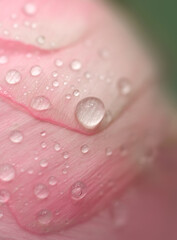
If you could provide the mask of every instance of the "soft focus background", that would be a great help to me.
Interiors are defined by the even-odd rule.
[[[177,1],[173,0],[164,1],[154,0],[111,0],[114,4],[118,5],[122,5],[130,14],[134,16],[138,23],[147,34],[154,45],[161,55],[164,62],[163,84],[162,85],[170,97],[177,106],[177,26],[176,28],[177,20],[177,15],[176,11],[177,5]]]

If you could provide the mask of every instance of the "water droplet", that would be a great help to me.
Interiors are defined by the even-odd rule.
[[[40,111],[48,110],[51,106],[51,104],[49,100],[50,99],[45,98],[47,97],[42,96],[38,96],[34,98],[33,98],[31,103],[31,107],[35,110]]]
[[[65,98],[68,100],[72,99],[71,98],[71,94],[67,94],[66,96],[65,94]]]
[[[87,129],[94,129],[100,124],[104,117],[105,113],[105,109],[104,105],[100,99],[93,97],[89,97],[84,99],[79,102],[76,108],[76,116],[78,121],[81,125]]]
[[[55,151],[60,151],[61,147],[60,144],[56,143],[54,146]]]
[[[59,86],[59,82],[56,80],[54,81],[53,82],[53,87],[58,87]]]
[[[44,184],[39,184],[35,186],[34,191],[35,196],[39,199],[45,199],[49,196],[49,192],[47,188]]]
[[[121,78],[120,80],[119,78],[117,85],[118,85],[118,89],[122,95],[126,95],[130,94],[131,90],[131,85],[128,79],[126,78]]]
[[[31,75],[34,76],[39,76],[41,74],[41,70],[42,71],[40,66],[35,66],[31,68]]]
[[[0,56],[0,64],[6,64],[8,62],[8,58],[5,56]]]
[[[42,225],[48,225],[50,222],[51,224],[51,222],[53,218],[52,213],[48,210],[42,210],[38,213],[37,218],[38,222]]]
[[[25,14],[29,15],[30,16],[35,15],[37,10],[37,8],[35,4],[33,3],[27,3],[26,5],[25,3],[24,10]]]
[[[81,152],[84,154],[88,153],[89,149],[88,145],[84,144],[85,145],[81,146]]]
[[[100,52],[100,54],[101,58],[106,59],[108,59],[110,55],[110,51],[107,49],[102,49]]]
[[[82,65],[80,61],[76,60],[74,60],[71,64],[71,69],[75,71],[79,71],[82,67]]]
[[[40,162],[40,166],[44,168],[46,168],[48,165],[48,161],[46,159],[42,159]]]
[[[10,193],[6,190],[2,189],[1,191],[0,189],[0,203],[5,203],[9,201],[10,197]]]
[[[79,90],[75,89],[77,90],[74,90],[73,95],[76,97],[78,97],[80,94]]]
[[[0,211],[0,219],[2,219],[4,215],[1,209]]]
[[[71,188],[71,196],[73,200],[80,200],[84,198],[87,193],[87,188],[85,184],[83,182],[79,181],[75,183],[74,183]]]
[[[15,129],[12,133],[11,131],[10,138],[11,142],[16,143],[21,143],[23,139],[23,135],[20,131],[16,130]]]
[[[50,177],[49,177],[48,181],[49,185],[54,186],[57,184],[57,180],[56,177],[52,176]]]
[[[44,131],[43,131],[39,134],[43,137],[47,136],[46,135],[46,132]]]
[[[9,70],[6,75],[6,79],[5,77],[7,83],[12,84],[12,85],[15,84],[19,83],[21,79],[21,74],[16,70]]]
[[[112,149],[110,148],[106,148],[105,153],[106,151],[106,156],[111,156],[112,154]]]
[[[56,59],[55,64],[58,68],[59,67],[63,66],[63,61],[59,59]]]
[[[8,182],[12,181],[15,177],[15,170],[13,166],[9,164],[1,164],[0,167],[0,180],[2,180],[4,182]]]
[[[43,143],[42,141],[41,146],[44,150],[47,146],[48,145],[44,142]]]
[[[66,159],[70,158],[69,157],[69,153],[68,152],[64,152],[63,154],[63,158]]]
[[[52,71],[52,75],[54,78],[58,77],[58,72],[54,71],[53,73]]]
[[[113,203],[110,210],[111,210],[111,214],[113,221],[115,227],[120,229],[121,228],[125,226],[127,221],[127,212],[125,206],[117,201]]]
[[[45,37],[43,36],[39,36],[36,40],[39,45],[43,45],[45,42]]]

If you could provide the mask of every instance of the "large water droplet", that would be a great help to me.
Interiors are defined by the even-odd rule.
[[[24,10],[25,14],[29,15],[30,16],[35,15],[35,14],[37,10],[37,8],[35,4],[34,3],[30,3],[30,2],[26,4],[25,3]]]
[[[87,188],[85,184],[83,182],[79,181],[75,183],[74,183],[71,188],[71,196],[73,200],[80,200],[84,198],[87,193]]]
[[[89,149],[88,145],[85,144],[81,146],[81,152],[84,154],[88,153]]]
[[[71,64],[71,69],[74,71],[79,71],[82,67],[82,65],[80,61],[76,60],[74,60]]]
[[[105,113],[105,109],[104,105],[100,99],[93,97],[89,97],[84,99],[79,102],[76,108],[76,116],[78,121],[81,125],[87,129],[94,129],[100,124],[104,117]]]
[[[38,97],[33,98],[31,102],[31,106],[34,110],[41,111],[47,110],[51,107],[51,103],[50,103],[49,99],[45,98],[47,97],[42,96],[38,96]]]
[[[16,70],[9,70],[6,75],[6,79],[5,77],[7,83],[13,85],[19,83],[21,79],[21,74]]]
[[[23,139],[23,135],[20,131],[16,130],[15,130],[11,132],[10,137],[11,142],[16,143],[21,143]]]
[[[39,199],[45,199],[49,196],[49,192],[47,188],[44,184],[39,184],[35,186],[34,191],[35,196]]]
[[[31,68],[31,75],[34,76],[39,76],[41,74],[41,70],[42,71],[40,66],[35,66]]]
[[[48,210],[42,210],[38,213],[37,218],[38,222],[42,225],[47,225],[51,222],[53,218],[52,213]]]
[[[8,182],[12,181],[15,177],[15,170],[13,166],[9,164],[1,164],[0,167],[0,180],[5,181],[3,182]]]
[[[7,190],[3,189],[1,190],[0,191],[0,203],[4,203],[8,202],[10,198],[10,194]]]

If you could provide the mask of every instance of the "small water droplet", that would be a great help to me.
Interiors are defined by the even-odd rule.
[[[52,75],[54,78],[58,77],[58,72],[54,71],[53,73],[52,71]]]
[[[51,103],[50,103],[49,99],[45,98],[47,97],[42,96],[38,96],[34,98],[33,98],[31,102],[31,106],[34,110],[41,111],[47,110],[51,107]]]
[[[40,66],[34,66],[30,69],[32,70],[30,71],[32,76],[39,76],[41,74],[41,70],[42,71]]]
[[[126,78],[121,78],[120,80],[119,78],[117,85],[118,85],[118,89],[122,95],[126,95],[130,94],[131,90],[131,86],[130,81]]]
[[[50,177],[49,177],[48,181],[49,185],[54,186],[57,184],[57,180],[56,177],[52,176]]]
[[[30,15],[28,16],[32,16],[36,14],[37,8],[35,4],[34,3],[30,3],[30,2],[26,4],[25,3],[24,10],[25,14]]]
[[[0,191],[0,203],[4,203],[8,202],[10,198],[10,194],[7,190],[3,189],[1,190]]]
[[[39,184],[35,186],[34,191],[35,196],[39,199],[45,199],[49,196],[49,192],[47,188],[44,184]]]
[[[8,58],[5,56],[0,56],[0,64],[6,64],[8,62]]]
[[[43,137],[47,136],[46,135],[46,132],[44,131],[43,131],[39,134]]]
[[[85,145],[81,146],[81,152],[84,154],[88,153],[89,149],[88,145],[84,144]]]
[[[104,117],[105,113],[105,109],[104,105],[100,99],[93,97],[89,97],[82,100],[77,104],[76,111],[76,117],[78,121],[81,125],[87,129],[95,129],[100,124]]]
[[[106,147],[105,153],[106,151],[106,156],[111,156],[112,154],[112,149],[108,147],[107,149]]]
[[[4,215],[1,209],[0,211],[0,219],[2,219]]]
[[[50,224],[53,218],[52,213],[48,210],[41,210],[37,215],[37,219],[40,224],[42,225],[46,225]]]
[[[80,61],[76,60],[74,60],[71,64],[71,69],[74,71],[79,71],[82,67],[82,65]]]
[[[63,66],[63,61],[59,59],[56,59],[55,64],[58,68],[59,67]]]
[[[66,159],[70,158],[69,157],[69,153],[68,152],[64,152],[63,154],[63,158]]]
[[[6,79],[5,77],[7,83],[12,85],[15,84],[19,83],[21,79],[21,74],[16,70],[9,70],[6,75]]]
[[[54,146],[55,151],[60,151],[61,147],[60,144],[56,143]]]
[[[4,182],[8,182],[12,181],[15,177],[15,170],[13,166],[9,164],[1,164],[0,167],[0,180],[2,180]]]
[[[65,98],[68,100],[72,99],[71,98],[71,94],[67,94],[66,96],[65,94]]]
[[[11,142],[16,143],[21,143],[23,139],[23,135],[22,132],[18,131],[19,130],[15,130],[11,132],[10,137]]]
[[[75,89],[77,90],[74,90],[73,95],[76,97],[78,97],[80,94],[79,90]]]
[[[39,38],[38,36],[36,40],[39,45],[43,45],[45,42],[45,37],[43,36],[39,36]]]
[[[46,168],[48,165],[48,161],[46,159],[42,159],[40,162],[40,166],[44,168]]]
[[[86,196],[87,192],[87,188],[85,184],[83,182],[79,181],[75,183],[74,183],[71,188],[71,196],[73,200],[80,200],[84,198]]]
[[[42,141],[41,146],[44,150],[47,146],[48,145],[44,142],[43,143]]]
[[[59,82],[56,80],[54,81],[53,82],[53,87],[58,87],[59,86]]]

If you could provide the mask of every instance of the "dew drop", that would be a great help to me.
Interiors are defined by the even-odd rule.
[[[68,100],[72,99],[71,98],[71,94],[67,94],[66,96],[65,94],[65,98]]]
[[[112,155],[112,149],[110,148],[106,148],[105,153],[106,151],[106,156],[108,156],[108,157]]]
[[[73,95],[76,97],[78,97],[80,94],[79,90],[75,89],[77,90],[74,90]]]
[[[42,71],[40,66],[34,66],[30,69],[32,70],[30,71],[32,76],[39,76],[41,74],[41,70]]]
[[[75,111],[76,117],[77,119],[80,124],[87,129],[95,129],[100,124],[104,117],[105,113],[105,109],[104,105],[100,99],[93,97],[89,97],[84,99],[79,102],[76,108],[76,113]]]
[[[63,66],[63,61],[59,59],[56,59],[55,64],[58,68],[59,67]]]
[[[71,196],[73,200],[80,200],[84,198],[86,196],[87,192],[87,188],[85,184],[83,182],[79,181],[75,183],[74,183],[71,188]]]
[[[8,182],[12,181],[15,177],[15,170],[13,166],[9,164],[1,164],[0,167],[0,180],[2,180],[4,182]]]
[[[88,153],[89,149],[88,145],[85,144],[81,146],[81,152],[84,154]]]
[[[52,83],[53,87],[58,87],[59,86],[59,82],[57,80],[53,81],[53,85]]]
[[[49,196],[49,192],[47,188],[44,184],[39,184],[35,186],[34,191],[35,196],[39,199],[45,199]]]
[[[15,129],[12,133],[11,131],[10,138],[11,142],[16,143],[21,143],[23,139],[23,135],[20,131],[16,130]]]
[[[121,228],[125,226],[127,222],[127,212],[125,206],[117,201],[113,203],[110,210],[111,210],[112,219],[115,227],[120,229]]]
[[[56,143],[54,146],[55,151],[60,151],[61,147],[60,144]]]
[[[0,64],[6,64],[8,62],[8,58],[5,56],[0,56]]]
[[[43,143],[42,141],[41,146],[44,150],[47,146],[48,145],[44,142]]]
[[[25,3],[24,10],[25,14],[29,15],[30,16],[35,15],[37,10],[37,8],[35,4],[33,3],[27,3],[26,5]]]
[[[39,45],[43,45],[45,42],[45,37],[43,36],[39,36],[36,40]]]
[[[42,225],[48,225],[50,222],[51,224],[51,222],[53,218],[52,213],[48,210],[41,210],[37,215],[37,221]]]
[[[0,219],[2,219],[4,215],[1,209],[0,211]]]
[[[13,85],[19,83],[21,79],[21,74],[16,70],[9,70],[6,75],[6,79],[5,77],[7,83]]]
[[[47,110],[51,107],[51,103],[50,103],[49,99],[45,98],[47,97],[42,96],[38,96],[34,98],[33,98],[31,102],[31,106],[34,110],[41,111]]]
[[[10,193],[6,190],[2,189],[1,191],[0,189],[0,203],[5,203],[9,201],[10,197]]]
[[[82,67],[82,65],[80,61],[76,60],[74,60],[71,64],[71,69],[74,71],[79,71]]]
[[[70,158],[69,157],[69,153],[68,152],[64,152],[63,154],[63,158],[66,159]]]
[[[47,136],[46,135],[46,132],[44,131],[43,131],[39,134],[43,137]]]
[[[42,159],[40,162],[40,166],[43,168],[46,168],[48,165],[48,161],[46,159]]]
[[[49,177],[48,181],[49,185],[54,186],[57,184],[57,180],[56,177],[52,176],[50,177]]]
[[[128,79],[126,78],[121,78],[120,80],[119,78],[117,85],[118,85],[118,89],[122,95],[126,95],[130,94],[131,90],[131,85]]]

